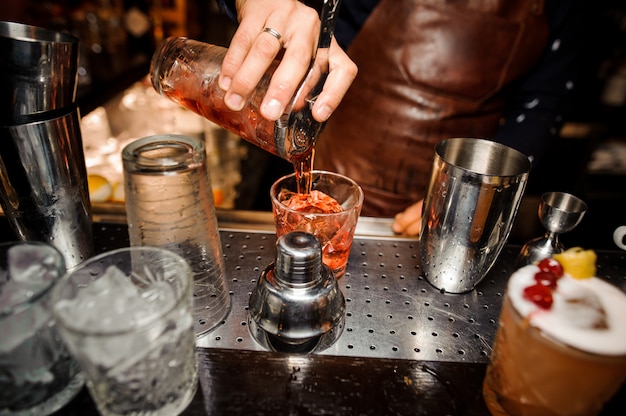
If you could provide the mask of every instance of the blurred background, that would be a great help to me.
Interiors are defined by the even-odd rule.
[[[117,185],[121,179],[120,150],[130,140],[152,134],[181,133],[200,136],[207,144],[217,208],[270,211],[269,186],[276,178],[294,170],[288,163],[261,150],[157,95],[147,79],[150,60],[156,44],[168,36],[185,36],[227,47],[237,25],[218,7],[216,0],[21,0],[4,2],[0,11],[0,19],[29,24],[70,33],[79,38],[81,46],[77,99],[82,117],[82,130],[88,170],[92,180],[93,198],[102,216],[123,212],[123,195]],[[588,203],[589,209],[580,226],[570,234],[563,235],[563,241],[590,241],[586,245],[598,248],[614,248],[611,235],[616,226],[626,225],[626,103],[626,6],[622,0],[602,0],[596,2],[598,15],[590,21],[588,32],[597,46],[588,57],[586,82],[577,91],[570,114],[551,153],[534,171],[511,241],[515,243],[539,236],[543,231],[537,220],[538,197],[545,191],[571,192]]]

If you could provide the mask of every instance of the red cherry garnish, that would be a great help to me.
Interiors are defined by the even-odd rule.
[[[546,258],[542,260],[537,264],[541,272],[545,272],[553,274],[557,279],[562,277],[564,273],[562,265],[558,261],[553,258]]]
[[[533,285],[525,288],[523,292],[523,297],[532,302],[538,306],[543,309],[550,309],[553,302],[552,293],[551,289],[548,287],[538,283],[538,284]]]
[[[542,271],[538,271],[534,276],[535,281],[539,284],[547,287],[551,289],[555,289],[557,286],[557,277],[553,274],[549,272]]]

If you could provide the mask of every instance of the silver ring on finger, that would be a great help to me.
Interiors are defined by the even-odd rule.
[[[269,27],[265,27],[262,32],[263,33],[268,33],[278,40],[279,43],[281,48],[285,47],[284,46],[282,38],[282,36],[279,32],[274,29]]]

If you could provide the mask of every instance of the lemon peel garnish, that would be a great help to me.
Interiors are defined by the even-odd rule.
[[[112,194],[112,187],[110,183],[104,176],[97,174],[88,174],[87,181],[88,179],[88,189],[91,202],[105,202],[109,200]]]
[[[592,250],[585,250],[580,247],[576,247],[565,250],[561,253],[555,254],[552,257],[562,265],[564,272],[577,279],[584,279],[594,277],[596,274],[596,266],[597,254]]]

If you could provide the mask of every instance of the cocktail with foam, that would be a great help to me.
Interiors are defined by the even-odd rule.
[[[509,280],[493,351],[484,382],[483,393],[487,405],[493,415],[597,415],[626,379],[626,327],[622,319],[626,314],[626,295],[617,287],[593,275],[595,271],[595,253],[573,249],[534,265],[528,265],[516,271]]]

